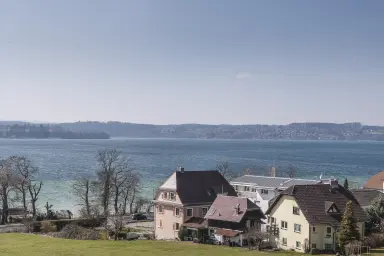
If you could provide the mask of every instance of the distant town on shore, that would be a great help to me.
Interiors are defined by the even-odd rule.
[[[13,138],[52,138],[85,139],[109,139],[110,137],[153,138],[186,138],[209,139],[249,139],[282,140],[312,140],[355,141],[361,140],[376,141],[384,141],[384,126],[374,126],[364,125],[358,122],[337,124],[338,123],[294,123],[286,125],[263,125],[259,124],[249,125],[217,125],[195,124],[165,125],[139,124],[134,123],[112,122],[81,122],[49,124],[35,124],[24,122],[18,122],[0,121],[0,137]]]

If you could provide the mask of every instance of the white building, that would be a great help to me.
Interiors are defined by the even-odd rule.
[[[235,189],[239,197],[245,197],[249,199],[261,208],[264,213],[266,212],[269,206],[269,202],[280,194],[280,192],[294,185],[305,185],[322,183],[322,180],[314,180],[291,178],[278,177],[260,176],[249,175],[245,175],[232,180],[230,183]]]

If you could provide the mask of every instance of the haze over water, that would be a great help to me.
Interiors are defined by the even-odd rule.
[[[226,161],[230,163],[234,171],[242,172],[246,168],[254,168],[260,170],[256,174],[265,175],[265,168],[273,165],[285,167],[291,164],[298,168],[297,177],[313,179],[323,173],[324,177],[332,176],[342,179],[346,177],[351,181],[356,181],[362,184],[367,178],[384,169],[384,143],[378,142],[332,142],[310,141],[270,141],[236,140],[207,140],[185,139],[120,139],[101,140],[0,140],[0,157],[4,158],[13,155],[27,156],[41,169],[38,179],[42,179],[45,184],[41,193],[39,204],[40,209],[47,200],[54,205],[54,209],[78,209],[76,202],[70,192],[71,181],[80,177],[93,175],[97,167],[95,157],[98,150],[106,148],[115,148],[132,157],[136,167],[143,177],[143,196],[151,197],[154,189],[159,182],[165,179],[179,166],[184,166],[186,170],[203,170],[214,169],[218,162]]]

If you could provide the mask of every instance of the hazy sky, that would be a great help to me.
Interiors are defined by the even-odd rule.
[[[318,1],[198,0],[131,1],[127,0],[0,0],[0,120],[54,121],[107,120],[160,124],[175,123],[231,123],[235,124],[254,123],[279,124],[316,121],[339,122],[359,121],[369,124],[384,124],[384,1],[326,0]]]

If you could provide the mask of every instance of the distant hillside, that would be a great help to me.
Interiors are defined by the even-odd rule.
[[[161,125],[141,124],[114,122],[77,122],[75,123],[66,123],[58,124],[64,128],[76,132],[105,132],[114,137],[156,138],[198,138],[211,139],[215,138],[220,139],[274,139],[297,140],[363,140],[384,141],[384,127],[378,126],[365,126],[360,123],[346,123],[342,124],[330,123],[294,123],[287,125],[217,125],[192,124],[170,125]]]

